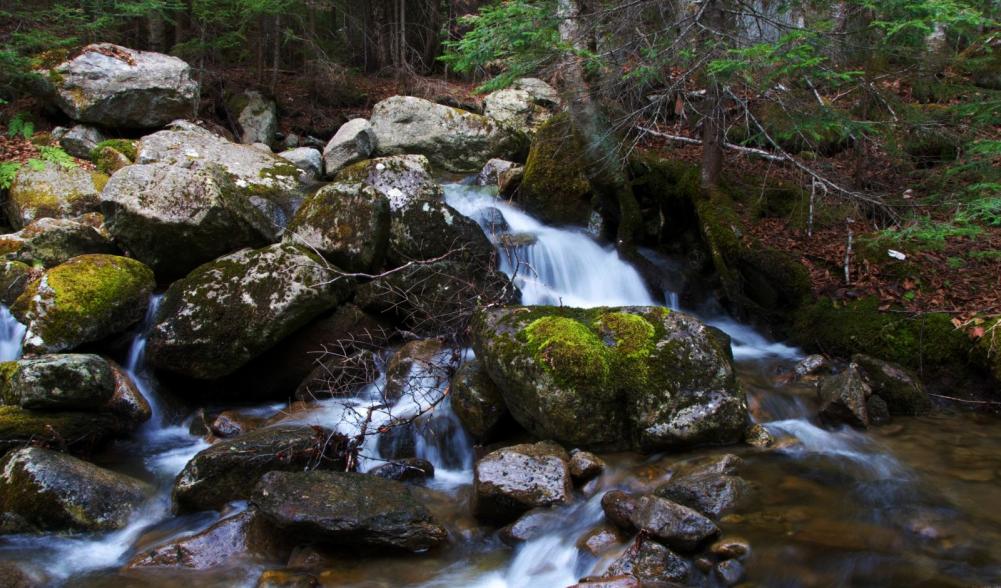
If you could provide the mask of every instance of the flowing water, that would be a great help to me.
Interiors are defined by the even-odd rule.
[[[764,451],[743,447],[701,450],[694,454],[737,453],[746,462],[740,473],[756,487],[749,502],[719,521],[724,535],[742,535],[753,547],[746,562],[748,578],[761,586],[966,586],[996,583],[1001,576],[1001,514],[994,506],[1001,497],[1001,420],[967,412],[903,419],[869,432],[822,428],[815,420],[815,393],[811,383],[788,383],[781,377],[801,356],[800,350],[769,339],[708,306],[699,313],[706,321],[731,334],[740,382],[748,395],[753,418],[779,439],[778,448]],[[449,377],[432,363],[415,365],[409,380],[410,392],[387,402],[385,373],[353,398],[321,401],[307,411],[289,411],[283,421],[318,424],[352,435],[420,415],[420,427],[407,428],[391,443],[380,443],[376,435],[366,436],[359,466],[365,472],[385,462],[396,445],[411,443],[417,455],[434,463],[437,472],[426,496],[429,508],[448,527],[453,540],[448,548],[414,557],[358,558],[333,554],[292,555],[326,586],[397,586],[511,588],[560,588],[590,574],[600,574],[618,551],[595,558],[576,548],[579,538],[603,521],[599,498],[608,490],[650,491],[669,476],[672,465],[693,454],[644,456],[628,453],[603,456],[610,466],[602,476],[582,487],[574,504],[554,509],[550,520],[533,539],[514,548],[503,545],[492,528],[480,526],[470,514],[472,468],[476,451],[443,398]],[[124,366],[153,406],[153,418],[132,440],[117,444],[97,461],[102,465],[137,475],[154,483],[159,490],[128,527],[115,533],[81,537],[0,537],[0,558],[30,562],[55,584],[95,586],[251,586],[263,567],[283,567],[285,562],[234,561],[230,568],[201,572],[165,572],[121,569],[137,550],[204,529],[220,515],[170,516],[169,491],[172,479],[194,453],[206,446],[160,396],[155,378],[143,361],[145,334],[159,299],[154,297],[148,317],[130,347]],[[559,304],[584,307],[663,304],[679,309],[675,291],[649,292],[639,274],[609,246],[602,246],[584,231],[546,226],[483,188],[456,184],[445,186],[448,203],[479,223],[498,246],[503,271],[514,278],[526,304]],[[24,329],[0,306],[0,353],[3,359],[17,358]],[[273,405],[247,409],[257,415],[282,411]]]

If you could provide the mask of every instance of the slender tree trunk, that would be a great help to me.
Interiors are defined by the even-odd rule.
[[[723,151],[725,140],[725,115],[723,93],[718,79],[710,73],[707,77],[707,90],[703,116],[703,153],[700,177],[702,186],[706,188],[713,188],[718,186],[723,164]],[[722,31],[723,23],[723,11],[722,0],[704,0],[709,3],[704,14],[705,23],[709,29],[708,35]],[[713,46],[712,51],[717,51]]]
[[[274,21],[273,57],[272,62],[272,73],[270,87],[271,93],[274,94],[277,86],[281,60],[281,19],[280,14],[275,14]]]

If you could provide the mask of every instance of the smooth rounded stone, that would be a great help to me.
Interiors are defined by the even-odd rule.
[[[411,96],[395,96],[375,104],[370,119],[371,128],[377,139],[376,152],[381,155],[416,154],[425,155],[435,166],[456,172],[476,172],[491,158],[509,155],[517,150],[517,138],[509,131],[498,125],[490,118]]]
[[[22,262],[14,261],[0,262],[0,302],[10,307],[23,292],[27,285],[36,279],[41,274],[41,270],[36,270]]]
[[[392,403],[407,395],[420,399],[427,392],[428,378],[436,380],[441,377],[438,366],[445,364],[442,354],[446,352],[441,341],[437,339],[417,339],[404,344],[389,360],[386,365],[386,382],[382,392],[383,397]]]
[[[730,559],[717,563],[715,567],[715,572],[720,581],[726,586],[733,586],[739,583],[743,578],[745,574],[744,565],[739,561],[735,559]]]
[[[512,446],[496,450],[481,458],[474,467],[475,513],[482,518],[498,521],[512,520],[521,513],[536,507],[544,507],[570,503],[573,498],[568,461],[569,457],[564,449],[557,444],[545,442]]]
[[[632,575],[622,574],[613,576],[588,576],[581,579],[578,583],[571,586],[568,588],[642,588],[642,583]]]
[[[745,539],[741,537],[728,535],[722,537],[710,546],[710,552],[722,559],[742,559],[746,557],[750,554],[751,548],[750,543]]]
[[[286,549],[279,537],[263,524],[259,515],[251,509],[222,519],[200,532],[183,536],[152,547],[142,549],[126,564],[126,569],[161,568],[176,568],[203,570],[232,565],[242,558],[258,557],[275,560]]]
[[[871,388],[865,381],[857,364],[852,363],[841,373],[827,377],[821,380],[818,386],[818,395],[821,402],[819,412],[821,418],[827,422],[837,424],[846,424],[861,428],[867,428],[870,422],[867,406],[867,401],[872,392]]]
[[[635,529],[648,532],[652,536],[672,548],[687,552],[694,551],[702,544],[719,533],[717,526],[709,519],[693,509],[660,497],[651,495],[637,498],[636,508],[631,514],[630,521]]]
[[[774,437],[765,427],[758,423],[755,423],[746,430],[744,441],[749,445],[761,449],[771,447],[776,441]]]
[[[296,147],[298,148],[289,149],[278,153],[278,156],[288,161],[297,167],[304,174],[300,177],[305,181],[312,181],[321,178],[323,174],[323,159],[319,150],[311,147]]]
[[[368,473],[371,475],[386,479],[404,482],[422,482],[434,477],[435,469],[432,463],[424,459],[418,458],[407,458],[384,464],[375,468]]]
[[[322,158],[325,176],[331,178],[342,169],[347,166],[367,158],[374,152],[377,144],[377,139],[367,119],[357,118],[347,122],[340,127],[334,136],[323,149]]]
[[[121,419],[126,430],[133,431],[152,417],[152,407],[127,372],[115,362],[108,361],[111,368],[114,380],[115,390],[107,405],[109,411]]]
[[[151,267],[161,279],[180,277],[201,264],[244,247],[259,247],[269,243],[274,232],[268,218],[252,204],[253,190],[239,187],[229,176],[217,169],[193,170],[165,163],[129,165],[114,174],[101,195],[108,230],[129,253]]]
[[[75,220],[51,218],[46,217],[32,222],[18,232],[0,236],[0,253],[8,260],[22,262],[30,266],[52,267],[63,263],[76,256],[87,254],[115,254],[120,252],[106,232],[86,223]]]
[[[198,379],[215,379],[232,373],[323,313],[335,307],[348,296],[350,285],[346,279],[334,280],[335,274],[323,260],[305,249],[288,244],[277,244],[261,249],[240,251],[203,265],[170,286],[164,295],[147,342],[147,357],[153,366],[173,373]]]
[[[578,549],[596,557],[608,552],[626,541],[626,536],[618,529],[612,526],[603,524],[590,530],[578,540],[576,545]]]
[[[90,212],[97,212],[100,208],[100,194],[108,180],[107,175],[90,171],[78,166],[69,168],[47,161],[39,170],[29,165],[22,166],[16,175],[8,191],[8,197],[4,206],[8,220],[14,229],[22,229],[34,221],[44,218],[72,218]]]
[[[538,307],[497,307],[478,310],[472,325],[472,343],[476,354],[501,392],[514,419],[534,435],[583,448],[603,450],[628,448],[649,451],[703,444],[727,444],[742,440],[748,420],[746,399],[735,377],[728,336],[690,315],[657,307],[635,307],[578,309],[542,306]]]
[[[896,364],[866,355],[858,354],[852,356],[852,363],[858,365],[866,382],[870,386],[873,394],[884,400],[890,415],[918,415],[928,413],[932,408],[932,403],[919,377],[911,371]]]
[[[422,155],[400,155],[361,161],[343,169],[334,178],[336,182],[353,183],[362,183],[373,187],[389,200],[391,212],[395,213],[418,201],[440,201],[443,196],[442,188],[434,181],[430,161]]]
[[[179,58],[153,52],[138,51],[106,42],[85,46],[78,56],[40,73],[53,87],[56,105],[71,119],[104,127],[149,128],[160,126],[176,118],[192,115],[199,85],[192,79],[190,66]]]
[[[48,353],[64,351],[123,332],[144,317],[155,283],[153,272],[141,262],[126,257],[98,254],[89,254],[76,257],[48,270],[25,288],[11,309],[16,318],[28,327],[24,343],[25,351],[31,353]]]
[[[0,463],[0,533],[22,533],[68,531],[109,531],[125,526],[131,514],[149,495],[150,489],[145,483],[130,477],[107,470],[68,455],[36,447],[28,447],[9,452]]]
[[[180,512],[219,509],[230,501],[247,499],[258,480],[269,471],[301,471],[308,468],[345,468],[345,436],[322,428],[303,425],[282,425],[254,430],[234,438],[220,441],[195,455],[178,475],[174,483],[173,494],[175,509]]]
[[[692,573],[690,562],[663,545],[641,534],[628,549],[617,559],[610,564],[606,572],[606,576],[631,575],[640,581],[641,585],[657,582],[674,582],[685,583]]]
[[[256,143],[270,145],[274,139],[278,129],[277,106],[275,102],[258,91],[254,90],[246,90],[232,96],[227,102],[228,107],[235,117],[240,130],[239,139],[241,143],[250,145]]]
[[[265,474],[254,489],[251,501],[269,521],[283,532],[299,541],[308,540],[345,546],[362,546],[385,547],[417,552],[432,548],[446,541],[447,532],[421,503],[407,484],[364,474],[315,470],[295,473],[275,471]]]
[[[104,409],[116,391],[116,378],[109,363],[98,355],[82,354],[66,354],[35,357],[0,364],[0,399],[5,405],[19,406],[24,409],[44,411],[98,411]]]
[[[97,129],[87,125],[75,125],[59,138],[58,143],[66,153],[75,157],[82,159],[88,159],[92,150],[107,138]]]
[[[519,165],[510,161],[495,158],[488,161],[481,170],[477,178],[477,184],[481,186],[497,186],[500,174]]]
[[[636,498],[621,490],[613,490],[605,493],[602,497],[601,504],[606,519],[617,527],[628,530],[633,528],[633,520],[640,504]]]
[[[450,389],[450,402],[453,411],[469,434],[480,440],[487,439],[508,412],[501,394],[487,374],[478,360],[472,360],[461,365],[452,378]]]
[[[307,198],[296,214],[283,237],[283,241],[307,247],[345,270],[361,272],[371,271],[382,264],[389,244],[390,208],[388,199],[374,188],[364,184],[339,182],[325,186]]]
[[[577,485],[581,485],[597,477],[603,473],[606,467],[605,462],[600,458],[592,453],[581,450],[573,450],[570,454],[570,472],[573,479]]]
[[[827,360],[823,355],[818,354],[814,354],[808,356],[797,363],[793,370],[797,377],[802,378],[813,374],[829,366]]]
[[[751,490],[751,484],[737,476],[709,474],[673,479],[655,489],[655,494],[696,510],[710,518],[718,519],[725,513],[735,508],[744,500]]]
[[[264,418],[243,415],[236,411],[228,410],[221,413],[215,417],[209,425],[209,431],[216,437],[225,439],[236,437],[254,430],[260,427],[264,423]]]
[[[556,512],[548,508],[541,508],[529,511],[523,515],[516,521],[500,529],[499,536],[504,543],[512,546],[529,541],[561,528],[565,525],[565,513]]]
[[[525,166],[517,166],[502,172],[498,175],[497,184],[500,196],[507,198],[513,197],[523,181],[525,173]]]
[[[256,588],[316,588],[320,586],[319,580],[315,577],[307,573],[289,570],[266,570],[261,575],[256,584]]]

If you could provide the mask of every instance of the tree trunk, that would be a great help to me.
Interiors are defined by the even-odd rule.
[[[707,90],[703,115],[703,155],[700,175],[701,183],[704,188],[714,188],[718,186],[722,168],[723,158],[723,149],[725,141],[725,111],[723,105],[723,93],[718,79],[710,73],[707,77]],[[706,0],[709,4],[706,9],[704,16],[710,34],[715,31],[719,34],[723,27],[723,8],[721,4],[722,0]],[[717,50],[712,48],[713,53]]]

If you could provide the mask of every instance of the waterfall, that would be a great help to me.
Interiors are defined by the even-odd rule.
[[[7,306],[0,304],[0,361],[12,361],[20,358],[22,351],[24,336],[27,330],[26,326],[17,321]]]

